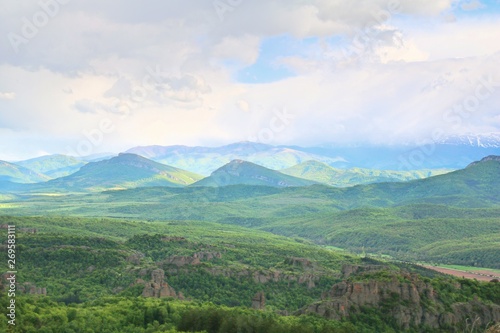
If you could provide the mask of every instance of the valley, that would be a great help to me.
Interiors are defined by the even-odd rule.
[[[22,163],[54,178],[32,171],[21,174],[47,178],[36,183],[29,178],[15,182],[13,177],[0,183],[0,237],[6,238],[6,225],[16,225],[20,276],[16,282],[20,302],[26,305],[19,310],[23,331],[32,332],[58,324],[64,332],[80,332],[85,322],[100,317],[92,324],[95,328],[135,332],[182,331],[232,332],[236,329],[260,330],[264,332],[445,332],[466,328],[471,317],[479,320],[478,328],[487,329],[500,318],[500,284],[494,282],[500,268],[500,159],[496,156],[488,156],[457,170],[439,169],[400,171],[334,168],[321,161],[305,161],[285,170],[276,170],[241,159],[234,159],[205,176],[157,162],[130,152],[92,162],[78,162],[61,156]],[[114,324],[109,314],[118,305],[123,308]],[[168,153],[168,149],[140,150],[141,154]],[[1,289],[8,283],[3,274]]]

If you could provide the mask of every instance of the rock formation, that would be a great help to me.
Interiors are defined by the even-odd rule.
[[[266,300],[265,295],[263,292],[258,292],[252,299],[252,308],[260,310],[265,308],[265,304]]]
[[[303,258],[292,257],[287,259],[286,258],[285,263],[286,263],[293,266],[297,266],[305,269],[308,268],[313,268],[313,264],[309,259]]]
[[[164,280],[164,271],[160,269],[152,270],[151,277],[151,281],[145,283],[144,289],[141,296],[148,297],[153,297],[157,298],[172,297],[176,298],[178,297],[174,289],[170,286]]]
[[[43,295],[47,295],[47,291],[46,288],[42,287],[37,287],[34,283],[28,282],[20,283],[16,282],[15,285],[17,295],[18,294],[22,294]],[[9,289],[9,286],[10,282],[6,279],[11,275],[7,273],[3,273],[5,274],[0,275],[0,292],[3,292]]]
[[[37,286],[29,282],[25,282],[27,283],[19,284],[17,286],[17,292],[23,294],[21,293],[36,295],[45,295],[46,297],[47,293],[46,288],[41,287],[37,287]]]
[[[198,252],[190,256],[172,256],[167,258],[164,263],[168,265],[174,265],[178,267],[189,265],[197,265],[201,264],[201,260],[208,261],[218,258],[218,259],[222,258],[222,254],[219,252]]]
[[[468,318],[477,321],[477,326],[500,322],[500,306],[493,304],[485,304],[476,299],[465,303],[456,303],[451,305],[451,309],[446,309],[439,299],[438,295],[431,284],[423,281],[417,275],[398,272],[389,279],[378,280],[372,279],[357,281],[346,280],[336,284],[329,291],[322,294],[321,300],[301,310],[300,313],[315,313],[330,319],[339,320],[361,310],[363,306],[370,306],[381,310],[395,319],[396,324],[402,329],[407,329],[411,327],[454,328],[464,324]],[[383,269],[383,266],[373,266],[362,267],[350,266],[343,268],[344,276],[350,276],[359,272],[372,272]]]

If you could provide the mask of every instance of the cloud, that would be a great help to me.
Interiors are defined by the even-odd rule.
[[[465,10],[466,11],[471,11],[476,10],[482,8],[484,8],[484,5],[478,0],[473,0],[464,3],[460,5],[461,9]]]
[[[233,60],[241,63],[242,65],[247,66],[253,64],[257,59],[259,55],[259,50],[260,40],[257,36],[245,35],[239,38],[233,37],[226,37],[220,42],[214,46],[213,51],[213,56],[225,60]]]
[[[301,38],[316,36],[329,36],[335,34],[353,34],[372,22],[382,23],[395,7],[400,14],[434,16],[450,8],[452,0],[425,0],[417,2],[410,0],[360,0],[355,2],[340,0],[316,0],[305,3],[301,1],[271,2],[263,0],[246,1],[227,12],[221,22],[212,3],[200,0],[188,2],[177,0],[166,2],[158,0],[149,1],[147,6],[130,1],[109,0],[105,3],[93,0],[82,2],[72,2],[63,6],[42,26],[34,28],[39,32],[30,37],[24,33],[29,25],[34,25],[33,14],[45,12],[39,5],[21,6],[10,6],[0,14],[0,30],[17,34],[26,40],[16,53],[9,43],[0,45],[0,62],[32,68],[43,67],[73,75],[80,71],[93,69],[93,62],[102,62],[111,58],[128,59],[146,59],[152,62],[169,63],[173,66],[180,65],[194,58],[208,55],[234,58],[250,64],[256,57],[258,39],[283,34],[291,34]]]
[[[95,103],[89,100],[80,100],[76,102],[74,106],[77,111],[81,113],[97,113],[96,107]]]
[[[458,123],[447,123],[442,114],[465,99],[474,89],[481,75],[498,74],[499,37],[498,14],[487,13],[478,18],[476,14],[463,11],[459,6],[478,7],[477,1],[459,2],[452,0],[379,0],[243,1],[223,13],[222,21],[212,1],[150,0],[147,5],[131,0],[90,0],[61,6],[59,12],[15,53],[9,42],[0,44],[0,100],[10,100],[0,104],[0,138],[16,146],[7,152],[27,151],[28,141],[35,146],[33,152],[44,150],[66,153],[66,145],[75,146],[104,119],[111,121],[115,128],[94,151],[122,150],[137,144],[204,144],[247,140],[270,128],[276,110],[287,110],[296,117],[281,130],[275,131],[271,143],[315,144],[327,142],[351,143],[360,141],[385,144],[429,138],[435,128],[440,127],[450,134],[490,132],[500,131],[497,112],[500,102],[496,96],[482,102],[476,110]],[[30,21],[41,8],[37,3],[21,6],[10,1],[0,12],[0,31],[22,34],[24,18]],[[253,75],[275,78],[272,83],[245,83],[240,74],[247,70]]]
[[[3,100],[12,100],[16,98],[16,94],[13,92],[0,92],[0,99]]]

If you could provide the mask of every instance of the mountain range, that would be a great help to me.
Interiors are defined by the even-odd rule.
[[[344,162],[344,158],[337,156],[323,156],[298,150],[290,147],[278,147],[265,144],[248,142],[241,142],[219,147],[198,147],[176,146],[154,146],[138,147],[127,150],[126,152],[135,154],[169,165],[188,170],[204,175],[208,175],[215,170],[234,160],[239,159],[254,163],[275,170],[286,168],[308,160],[315,160],[330,164],[334,164],[338,162]]]
[[[88,163],[87,161],[70,156],[57,154],[53,155],[49,155],[26,160],[18,162],[16,164],[44,175],[51,178],[57,178],[66,176],[76,172],[83,166]]]
[[[19,165],[4,161],[0,161],[0,182],[6,182],[29,183],[33,183],[46,181],[50,178],[45,175],[39,173],[35,171],[31,170]]]
[[[310,160],[318,161],[337,168],[359,168],[385,170],[407,171],[427,169],[459,169],[488,155],[500,155],[500,135],[492,135],[482,137],[473,136],[461,137],[450,137],[437,142],[432,142],[421,144],[402,144],[390,146],[375,146],[359,145],[349,146],[327,145],[313,147],[289,146],[275,146],[261,143],[243,142],[217,147],[159,146],[147,146],[131,148],[127,151],[165,164],[188,170],[204,175],[208,175],[215,170],[235,159],[242,159],[275,170],[285,169]]]
[[[158,163],[136,155],[124,153],[110,159],[89,163],[80,168],[79,171],[68,176],[52,180],[44,184],[36,184],[38,188],[47,186],[53,188],[97,190],[130,188],[150,186],[162,186],[177,187],[189,185],[203,178],[203,177],[194,173]]]
[[[177,169],[162,170],[157,163],[132,154],[124,154],[109,160],[87,164],[76,174],[40,184],[18,184],[17,188],[1,189],[9,195],[0,196],[2,213],[9,216],[22,215],[95,216],[166,221],[210,221],[259,229],[291,237],[303,237],[318,243],[359,251],[364,247],[370,252],[389,254],[395,257],[416,260],[437,260],[444,262],[498,268],[498,246],[500,198],[500,156],[489,156],[463,169],[427,178],[401,182],[378,183],[339,188],[321,184],[281,186],[275,182],[290,181],[287,175],[245,161],[235,161],[215,172],[205,181],[211,184],[196,183],[194,176],[182,184],[192,182],[190,187],[169,183],[170,178],[164,173],[182,172]],[[263,173],[268,181],[254,177]],[[128,176],[131,170],[138,176],[133,179]],[[136,185],[144,181],[145,187]]]
[[[500,145],[495,145],[495,138],[489,138],[488,144],[477,144],[486,142],[486,138],[450,138],[440,143],[419,147],[408,145],[385,147],[373,147],[359,146],[347,147],[325,146],[320,147],[276,146],[259,143],[243,142],[217,147],[159,146],[136,147],[128,150],[125,154],[134,154],[163,165],[192,174],[189,178],[198,181],[200,176],[211,177],[200,184],[208,184],[222,175],[220,169],[236,160],[242,160],[268,169],[263,173],[268,173],[272,170],[281,172],[281,179],[286,175],[304,179],[301,183],[308,184],[305,180],[340,187],[382,182],[394,182],[425,178],[465,167],[469,164],[489,155],[500,155]],[[19,183],[39,183],[72,175],[88,164],[109,160],[114,155],[101,154],[83,157],[77,157],[61,155],[51,155],[15,162],[3,162],[0,172],[1,187],[10,186],[8,182]],[[124,182],[123,188],[128,188],[132,185],[143,186],[163,184],[175,186],[191,185],[190,181],[186,179],[180,182],[158,182],[151,179],[152,175],[144,175],[150,180],[139,181],[138,174],[128,179],[105,182],[120,187],[120,182]],[[241,184],[249,183],[247,179],[242,181],[240,176]],[[238,181],[234,179],[228,182],[232,184]],[[108,176],[115,177],[112,171]],[[215,177],[210,176],[217,170]],[[103,168],[105,163],[97,165]],[[254,176],[259,177],[257,171]]]
[[[387,182],[399,182],[425,178],[450,172],[450,169],[429,169],[402,171],[355,168],[344,169],[338,168],[334,168],[324,163],[312,160],[307,161],[286,169],[281,170],[279,172],[292,176],[310,180],[316,182],[338,187],[346,187],[354,185]]]

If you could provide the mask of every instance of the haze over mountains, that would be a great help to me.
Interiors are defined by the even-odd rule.
[[[32,170],[26,168],[20,165],[18,165],[4,161],[0,161],[0,181],[6,181],[22,183],[31,183],[47,181],[50,178],[42,174],[36,172]]]
[[[306,152],[289,147],[277,147],[259,143],[245,142],[241,142],[219,147],[156,146],[137,147],[128,150],[127,152],[140,155],[147,158],[166,164],[193,171],[203,175],[208,175],[215,170],[235,159],[239,159],[254,163],[275,170],[282,169],[309,160],[315,160],[330,164],[334,164],[340,162],[346,162],[342,157],[336,156],[325,156]]]
[[[500,155],[500,145],[478,145],[476,140],[466,144],[460,140],[459,144],[444,143],[431,147],[423,147],[410,149],[401,147],[317,147],[275,146],[258,143],[243,142],[217,147],[157,146],[137,147],[130,149],[122,156],[115,159],[111,156],[105,155],[82,157],[59,155],[50,155],[17,162],[3,162],[0,169],[0,180],[5,188],[17,188],[12,183],[41,183],[53,180],[47,184],[33,187],[39,188],[56,186],[82,190],[88,189],[125,188],[148,186],[186,186],[197,182],[198,186],[221,186],[237,184],[279,186],[301,186],[319,183],[340,187],[383,182],[398,182],[424,178],[449,172],[461,168],[488,155]],[[236,160],[246,161],[237,168]]]
[[[386,146],[377,146],[357,145],[349,146],[327,145],[314,147],[286,146],[274,146],[266,144],[249,142],[241,142],[219,147],[158,146],[135,147],[126,151],[166,164],[192,171],[206,176],[223,165],[235,159],[239,159],[254,163],[275,170],[285,169],[310,160],[318,161],[337,168],[361,168],[387,170],[398,170],[402,171],[428,169],[458,169],[463,168],[472,162],[489,155],[500,155],[500,138],[496,136],[486,138],[485,137],[452,137],[437,143],[431,143],[420,146],[412,145]]]
[[[373,169],[355,168],[344,169],[338,168],[334,168],[326,164],[317,161],[311,160],[279,171],[291,176],[307,179],[316,182],[338,187],[352,186],[352,184],[364,184],[386,182],[409,181],[409,180],[425,178],[450,172],[452,170],[446,169],[428,169],[404,171],[382,170]]]
[[[77,172],[68,176],[56,179],[48,182],[51,186],[67,188],[102,190],[112,188],[130,188],[148,186],[163,186],[176,187],[189,185],[202,178],[202,176],[183,170],[155,162],[133,154],[120,154],[119,156],[106,160],[86,164]]]
[[[85,160],[70,156],[57,154],[55,155],[49,155],[31,159],[23,161],[17,162],[17,164],[26,168],[37,172],[45,175],[52,178],[56,178],[66,176],[75,172],[79,170],[83,166],[88,163]]]
[[[488,157],[463,169],[432,177],[404,182],[386,182],[340,188],[319,184],[301,186],[297,184],[277,185],[271,181],[290,181],[290,177],[248,162],[236,161],[214,172],[207,180],[209,186],[179,186],[162,179],[163,186],[126,187],[122,185],[134,181],[129,178],[124,182],[105,184],[110,173],[103,173],[103,169],[115,172],[132,166],[136,172],[153,172],[152,181],[156,181],[158,165],[136,155],[124,154],[111,160],[88,165],[75,175],[40,184],[25,184],[15,189],[1,190],[0,200],[3,215],[16,215],[101,216],[130,219],[142,219],[166,221],[209,221],[260,229],[291,237],[299,236],[320,243],[358,251],[364,247],[371,252],[391,255],[397,258],[409,258],[413,260],[430,260],[483,267],[498,267],[498,247],[500,196],[500,157]],[[93,195],[73,193],[82,188],[93,189]],[[256,177],[263,173],[269,182]],[[96,180],[89,184],[87,175]],[[219,178],[221,172],[231,176]],[[110,185],[113,190],[101,191]]]

